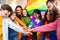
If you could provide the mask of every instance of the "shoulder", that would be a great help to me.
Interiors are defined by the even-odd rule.
[[[57,22],[59,22],[60,20],[60,18],[58,18],[54,21]]]
[[[9,23],[11,21],[10,18],[5,18],[4,17],[3,22]]]

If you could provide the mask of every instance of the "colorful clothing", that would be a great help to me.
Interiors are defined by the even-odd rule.
[[[41,34],[40,40],[43,40],[48,39],[51,40],[49,38],[49,33],[47,32],[45,32]],[[45,25],[49,23],[48,21],[45,21],[44,24]]]
[[[3,40],[8,40],[8,27],[18,32],[24,33],[25,32],[21,26],[19,26],[13,22],[12,22],[10,18],[4,18],[3,23],[3,28],[2,26],[3,30]]]
[[[39,19],[35,19],[35,17],[33,15],[32,18],[31,18],[29,27],[32,28],[34,28],[38,26],[42,26],[43,24]],[[40,32],[36,33],[38,32],[33,32],[33,40],[36,40],[40,38],[40,36],[39,38]]]
[[[27,27],[26,24],[25,24],[17,17],[16,16],[16,21],[23,27]]]
[[[10,28],[8,29],[9,31],[9,35],[8,33],[9,37],[8,35],[9,40],[18,40],[18,33]],[[15,23],[18,25],[19,25],[17,22]]]
[[[2,40],[2,25],[3,17],[0,16],[0,40]]]
[[[23,16],[21,19],[26,25],[28,27],[30,23],[30,17],[26,16]],[[27,40],[28,36],[24,35],[22,35],[22,40]]]
[[[47,37],[49,40],[57,40],[57,35],[56,35],[56,31],[52,31],[52,32],[45,32],[43,34],[44,37],[43,40],[45,40],[46,34],[48,37]],[[49,24],[49,22],[48,21],[45,22],[45,24]],[[51,37],[49,38],[49,37]]]
[[[25,24],[17,17],[16,16],[16,21],[23,27],[27,27],[26,24]],[[22,33],[18,33],[18,40],[21,40],[22,36]]]
[[[22,20],[25,25],[26,23],[26,26],[29,26],[30,22],[30,17],[26,16],[22,17],[21,20]]]
[[[32,29],[34,33],[35,32],[37,31],[44,32],[55,31],[56,29],[57,33],[57,40],[60,40],[60,18],[57,19],[57,20],[49,24],[43,25],[45,26],[37,27]]]

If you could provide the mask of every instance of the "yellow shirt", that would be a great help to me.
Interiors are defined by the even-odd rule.
[[[0,37],[2,34],[2,21],[3,19],[0,15]]]

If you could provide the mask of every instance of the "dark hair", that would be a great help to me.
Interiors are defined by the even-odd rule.
[[[10,11],[11,13],[12,11],[11,5],[10,7],[8,4],[3,4],[1,7],[1,9]]]
[[[47,20],[48,22],[47,18],[47,15],[48,11],[47,9],[44,15],[44,19],[43,17],[42,21],[44,25]]]
[[[39,9],[35,9],[33,13],[35,13],[39,14],[39,19],[41,20],[42,19],[41,12]]]
[[[17,10],[17,8],[21,8],[21,10],[23,10],[22,7],[23,6],[17,5],[15,9],[16,12]]]
[[[52,16],[52,19],[48,20],[47,19],[46,15],[47,15],[48,10],[45,12],[44,19],[42,19],[43,24],[45,24],[46,21],[48,21],[50,22],[48,23],[53,22],[57,19],[58,11],[55,6],[52,10],[49,10],[50,16]]]
[[[56,7],[54,5],[54,8],[50,11],[49,11],[52,16],[53,16],[51,20],[49,21],[53,22],[57,19],[58,11]]]
[[[16,15],[16,12],[14,11],[7,17],[11,17],[15,12]]]
[[[16,16],[20,19],[21,19],[21,15],[18,15],[17,12],[17,8],[21,8],[21,11],[22,9],[23,11],[22,6],[18,5],[19,6],[16,6],[15,10],[16,12]],[[21,14],[22,14],[22,13],[21,12]]]
[[[54,3],[55,0],[47,0],[46,4],[48,4],[48,2]]]

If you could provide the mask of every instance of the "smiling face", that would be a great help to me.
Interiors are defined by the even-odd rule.
[[[25,10],[23,10],[23,16],[27,16],[27,11]]]
[[[11,13],[7,10],[3,10],[1,11],[4,18],[8,17],[10,14]]]
[[[21,15],[22,14],[22,10],[19,6],[16,10],[18,15]]]
[[[34,12],[34,16],[36,19],[39,18],[39,14],[35,13]]]
[[[47,20],[51,20],[53,17],[53,16],[49,11],[49,9],[46,15],[47,19]]]
[[[10,18],[12,18],[10,19],[14,21],[16,18],[16,13],[13,13]]]

